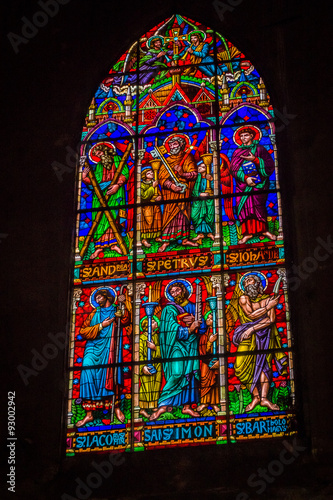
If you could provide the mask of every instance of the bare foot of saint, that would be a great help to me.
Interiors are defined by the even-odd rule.
[[[90,259],[94,259],[98,257],[97,256],[101,253],[103,249],[101,248],[97,248],[93,254],[91,254]]]
[[[205,404],[202,404],[197,407],[197,411],[200,412],[204,410],[202,409],[204,409],[209,405]]]
[[[182,241],[182,245],[184,246],[188,245],[189,246],[198,247],[199,245],[199,244],[190,240],[186,239]]]
[[[161,252],[166,251],[164,250],[168,247],[169,243],[163,243],[159,248],[157,251],[157,252]]]
[[[153,412],[149,419],[151,421],[156,420],[159,416],[167,411],[167,406],[162,406],[155,412]]]
[[[254,236],[252,235],[248,235],[244,236],[240,241],[239,239],[239,244],[241,244],[245,243]]]
[[[118,420],[122,423],[124,423],[125,419],[125,417],[123,413],[120,409],[121,408],[115,408],[115,413]]]
[[[121,255],[122,255],[122,251],[121,250],[117,245],[113,245],[112,247],[111,245],[111,250],[115,251]]]
[[[203,237],[204,239],[204,234],[201,233],[198,235],[194,238],[193,237],[193,241],[195,241],[195,242],[202,239]]]
[[[151,244],[149,243],[148,242],[146,239],[142,239],[142,244],[147,248],[151,247]]]
[[[261,398],[261,400],[260,405],[266,407],[267,407],[273,411],[273,410],[277,411],[281,408],[276,404],[274,404],[270,402],[267,398]]]
[[[274,241],[276,241],[277,237],[277,236],[273,234],[268,231],[266,232],[265,232],[262,234],[271,240]]]
[[[208,237],[213,241],[215,240],[215,236],[211,233],[208,233],[207,236]]]
[[[183,414],[187,414],[194,417],[200,417],[200,414],[197,412],[191,409],[189,406],[185,405],[183,408],[182,412]]]
[[[220,412],[220,408],[216,405],[212,405],[213,408],[216,413]]]
[[[142,409],[141,409],[139,413],[147,418],[149,418],[149,415],[146,410]]]
[[[81,420],[76,423],[77,428],[78,427],[81,427],[85,425],[87,423],[94,420],[93,419],[92,412],[87,412],[87,414],[84,419]]]
[[[260,405],[260,397],[255,395],[251,403],[246,406],[245,411],[247,412],[252,411],[259,403]]]
[[[172,412],[173,408],[172,406],[168,406],[166,411],[170,413]],[[158,410],[157,406],[156,408],[153,408],[153,412],[157,412]]]

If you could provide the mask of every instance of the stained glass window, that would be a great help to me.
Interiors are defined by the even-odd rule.
[[[90,104],[82,133],[80,164],[78,168],[78,198],[75,239],[75,262],[70,331],[67,454],[95,451],[133,451],[201,444],[224,444],[247,440],[279,437],[295,433],[294,403],[293,342],[290,330],[278,168],[273,108],[263,80],[247,57],[219,33],[190,19],[175,14],[146,33],[130,47],[105,76]]]

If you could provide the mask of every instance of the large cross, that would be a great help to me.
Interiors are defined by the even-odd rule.
[[[176,28],[172,28],[172,35],[167,36],[159,35],[161,34],[155,35],[163,38],[164,44],[169,42],[173,42],[173,51],[174,55],[178,55],[179,51],[179,46],[175,42],[182,40],[187,40],[188,35],[180,35],[180,27]],[[171,61],[171,65],[175,67],[170,72],[172,75],[172,80],[174,86],[176,82],[180,84],[181,80],[181,69],[176,67],[178,66],[177,61]],[[148,38],[141,38],[140,41],[146,41]]]

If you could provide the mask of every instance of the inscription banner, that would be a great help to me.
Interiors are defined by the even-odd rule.
[[[214,421],[212,422],[202,422],[185,424],[175,424],[172,426],[152,426],[152,428],[145,428],[143,434],[143,443],[147,446],[157,444],[157,445],[171,443],[180,443],[184,442],[208,440],[214,441],[216,438],[216,425]]]
[[[167,257],[163,256],[146,257],[142,266],[143,273],[150,275],[161,274],[165,273],[168,274],[174,272],[176,273],[192,271],[198,269],[198,270],[211,269],[214,264],[214,256],[212,252],[206,252],[202,251],[194,253],[190,252],[170,252]]]
[[[118,278],[125,277],[129,275],[131,270],[131,265],[127,258],[114,260],[112,259],[106,259],[100,263],[98,262],[90,264],[79,265],[76,269],[78,272],[76,283],[85,283],[108,280]]]
[[[73,452],[102,451],[111,450],[116,450],[120,451],[128,445],[128,437],[129,435],[125,428],[120,428],[120,429],[97,432],[81,432],[73,436],[71,444]]]
[[[266,243],[265,247],[262,243],[255,246],[247,246],[244,248],[230,246],[225,253],[225,268],[234,267],[242,267],[278,263],[282,263],[285,261],[281,257],[279,248],[273,243],[270,245]]]
[[[292,422],[293,416],[292,414],[283,414],[281,415],[276,415],[268,417],[242,418],[236,418],[233,423],[233,434],[236,439],[251,439],[267,437],[276,437],[294,434]]]

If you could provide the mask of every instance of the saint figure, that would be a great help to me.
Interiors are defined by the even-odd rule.
[[[266,202],[268,194],[263,192],[269,188],[269,178],[274,171],[275,166],[273,159],[266,149],[256,140],[254,140],[255,132],[250,126],[242,129],[239,134],[240,140],[242,144],[233,154],[230,167],[231,173],[236,181],[236,195],[244,194],[244,196],[236,196],[236,202],[238,217],[241,223],[242,237],[239,243],[245,243],[255,235],[262,235],[273,241],[276,240],[276,236],[268,231]]]
[[[117,316],[121,318],[121,325],[126,327],[130,322],[130,315],[127,309],[124,307],[124,313],[117,311],[114,302],[115,298],[111,293],[109,289],[100,289],[95,296],[95,300],[98,305],[94,311],[90,313],[84,322],[80,330],[80,334],[86,341],[83,359],[81,376],[80,381],[80,397],[83,401],[82,406],[87,412],[85,418],[77,422],[76,426],[80,427],[93,420],[92,411],[98,409],[109,409],[114,402],[116,415],[119,421],[124,422],[125,418],[119,406],[121,375],[121,369],[117,368],[118,372],[117,381],[120,383],[115,383],[114,370],[113,364],[116,362],[121,362],[121,349],[117,361],[116,358],[117,347],[116,332],[117,328],[116,323]],[[120,295],[117,300],[121,303],[125,302],[125,295]]]
[[[215,65],[213,56],[209,54],[210,50],[209,44],[204,42],[205,35],[202,31],[198,30],[194,30],[189,36],[190,43],[185,41],[186,48],[179,54],[179,57],[182,57],[186,55],[186,53],[190,54],[190,61],[193,66],[187,67],[183,72],[184,75],[195,75],[197,68],[205,75],[212,78],[215,74]],[[220,67],[217,67],[216,71],[218,75],[223,73]]]
[[[159,172],[159,180],[161,188],[163,200],[174,202],[165,204],[162,221],[162,229],[161,238],[162,244],[157,252],[165,251],[171,241],[181,239],[183,245],[187,245],[197,247],[198,243],[191,241],[190,236],[191,205],[189,198],[191,197],[195,182],[198,175],[197,166],[192,153],[185,153],[185,139],[180,136],[175,136],[169,140],[170,156],[166,158],[171,170],[174,174],[172,177],[162,162]],[[185,185],[185,189],[175,183],[179,182]],[[188,201],[183,200],[188,199]]]
[[[153,365],[156,370],[156,373],[151,373],[151,369],[148,364],[140,365],[140,388],[139,395],[140,413],[146,417],[149,418],[148,410],[157,410],[157,404],[160,392],[162,377],[162,370],[161,363],[154,363]],[[147,361],[148,357],[147,353],[149,348],[151,351],[151,363],[153,363],[154,359],[161,357],[159,341],[159,335],[158,331],[160,320],[155,316],[152,317],[152,341],[148,342],[148,320],[145,316],[140,323],[140,328],[142,332],[140,336],[140,361]]]
[[[181,413],[196,417],[201,415],[191,408],[191,404],[199,402],[199,378],[198,339],[207,329],[203,317],[201,322],[195,319],[196,305],[189,301],[189,292],[182,281],[175,281],[169,288],[168,293],[171,299],[162,310],[160,325],[160,333],[159,337],[161,354],[163,361],[163,369],[166,382],[163,388],[158,401],[158,410],[151,415],[150,420],[154,420],[172,407],[183,407]]]
[[[242,384],[246,386],[253,395],[253,401],[246,406],[245,412],[252,411],[257,404],[273,410],[279,410],[279,406],[269,401],[267,396],[272,379],[272,362],[273,358],[278,374],[287,375],[287,356],[282,352],[261,352],[270,349],[281,349],[281,342],[275,322],[275,308],[281,296],[270,296],[264,293],[261,278],[253,273],[244,278],[244,293],[238,299],[238,313],[241,324],[234,331],[232,341],[237,348],[237,354],[234,367],[236,375]],[[255,355],[254,351],[261,351]]]
[[[120,233],[124,230],[124,225],[126,221],[126,211],[122,208],[115,209],[115,207],[125,205],[126,200],[125,195],[125,185],[129,177],[129,170],[127,165],[125,164],[119,177],[116,183],[111,184],[121,159],[120,155],[115,155],[114,151],[106,145],[100,144],[94,148],[94,155],[100,157],[100,162],[97,163],[94,173],[96,180],[99,185],[104,196],[108,196],[107,205],[114,208],[110,212]],[[109,248],[117,253],[122,254],[122,252],[118,245],[117,239],[115,234],[111,227],[105,214],[103,214],[94,233],[94,238],[95,250],[90,257],[92,259],[96,258],[105,248]],[[91,181],[89,177],[90,166],[88,164],[83,171],[82,180],[87,186],[91,186]],[[101,208],[101,204],[95,191],[93,191],[92,209]],[[94,221],[98,212],[92,210],[92,220]]]
[[[173,50],[169,50],[164,45],[164,40],[162,36],[158,35],[153,35],[147,42],[148,51],[145,53],[140,50],[139,75],[133,72],[131,74],[113,77],[113,85],[134,85],[138,84],[143,86],[149,84],[157,75],[161,79],[166,75],[169,69],[166,63],[172,61],[173,57]],[[123,70],[125,72],[129,70],[134,64],[137,64],[137,59],[136,55],[137,47],[135,45],[126,65]]]

